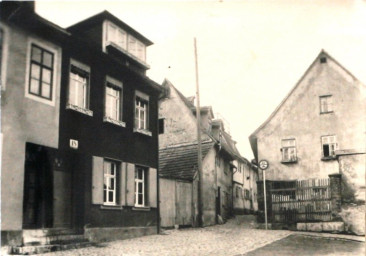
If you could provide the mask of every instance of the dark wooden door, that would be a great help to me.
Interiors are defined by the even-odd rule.
[[[23,228],[28,229],[52,227],[52,211],[53,213],[52,204],[52,198],[53,190],[51,166],[49,154],[51,149],[38,145],[27,143],[26,146],[25,173],[24,177],[23,212]]]
[[[25,177],[24,188],[23,211],[23,228],[36,228],[41,226],[41,216],[40,214],[42,210],[41,204],[40,175],[40,170],[36,164],[36,163],[28,160],[25,164]]]

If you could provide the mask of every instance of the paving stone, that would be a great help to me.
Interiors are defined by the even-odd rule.
[[[195,229],[191,228],[165,231],[163,235],[153,235],[132,239],[115,241],[106,243],[98,244],[97,246],[73,250],[48,253],[43,255],[55,256],[62,255],[68,256],[75,255],[104,255],[108,256],[119,255],[126,256],[149,255],[154,256],[167,255],[195,255],[199,256],[218,255],[240,255],[247,252],[287,236],[293,232],[285,230],[267,230],[251,229],[246,225],[237,224],[236,220],[232,220],[225,224]]]

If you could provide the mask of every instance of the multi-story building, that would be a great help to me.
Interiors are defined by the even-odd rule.
[[[193,97],[189,98],[185,97],[166,79],[163,85],[165,92],[160,99],[159,106],[159,143],[160,189],[161,205],[160,209],[162,226],[166,227],[177,225],[197,225],[198,203],[197,193],[198,179],[197,169],[198,163],[197,126],[196,108],[193,103]],[[222,120],[215,120],[211,107],[201,107],[200,112],[202,151],[202,209],[204,226],[215,224],[232,216],[233,211],[232,190],[233,166],[232,162],[239,154],[235,147],[230,135],[225,132]]]
[[[234,164],[236,167],[233,174],[233,206],[234,214],[250,214],[257,212],[258,208],[257,197],[257,184],[256,182],[258,179],[257,167],[253,164],[243,157],[235,159]]]
[[[366,87],[346,69],[328,54],[322,50],[302,77],[282,102],[270,116],[249,138],[253,152],[257,161],[264,159],[269,162],[269,167],[266,171],[266,179],[277,181],[288,181],[327,178],[331,174],[342,174],[342,202],[348,202],[364,204],[365,194],[365,156],[366,126]],[[262,171],[259,177],[262,181]],[[352,226],[360,226],[359,223]]]
[[[51,230],[54,235],[56,229],[69,230],[68,234],[82,234],[91,241],[109,240],[155,233],[158,227],[157,171],[158,167],[158,97],[162,88],[146,76],[146,49],[152,42],[111,14],[105,11],[66,29],[61,28],[34,13],[34,2],[7,2],[1,4],[1,72],[2,89],[1,94],[2,134],[2,189],[1,193],[2,227],[2,242],[17,245],[23,241],[33,242],[29,230]]]
[[[59,139],[59,122],[62,57],[62,41],[70,35],[66,30],[43,19],[34,13],[34,2],[2,2],[0,7],[1,57],[1,134],[2,140],[1,171],[1,233],[2,243],[22,244],[22,229],[26,227],[28,219],[32,219],[41,229],[46,223],[57,222],[49,212],[54,210],[51,206],[45,207],[53,198],[48,186],[52,186],[53,176],[49,175],[55,163],[49,160],[57,150]],[[42,183],[41,176],[47,177],[48,183]],[[30,210],[29,204],[33,204]]]
[[[146,76],[146,70],[150,67],[146,63],[146,49],[152,42],[108,12],[105,11],[72,26],[66,29],[73,35],[64,45],[63,67],[61,92],[59,148],[69,155],[73,168],[72,184],[77,200],[72,200],[72,225],[78,227],[89,226],[86,232],[98,239],[111,239],[109,229],[119,227],[121,236],[126,228],[131,231],[131,227],[137,227],[136,232],[143,227],[150,233],[156,233],[158,219],[157,200],[158,136],[158,97],[162,88]]]

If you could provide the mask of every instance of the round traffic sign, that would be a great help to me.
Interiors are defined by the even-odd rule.
[[[261,170],[265,170],[266,169],[269,167],[269,164],[267,160],[261,160],[259,163],[259,167]]]

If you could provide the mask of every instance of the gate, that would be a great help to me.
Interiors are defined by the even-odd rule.
[[[308,222],[331,221],[331,204],[330,181],[329,179],[312,179],[310,180],[304,180],[288,182],[276,182],[270,190],[272,209],[272,222],[285,223]]]

